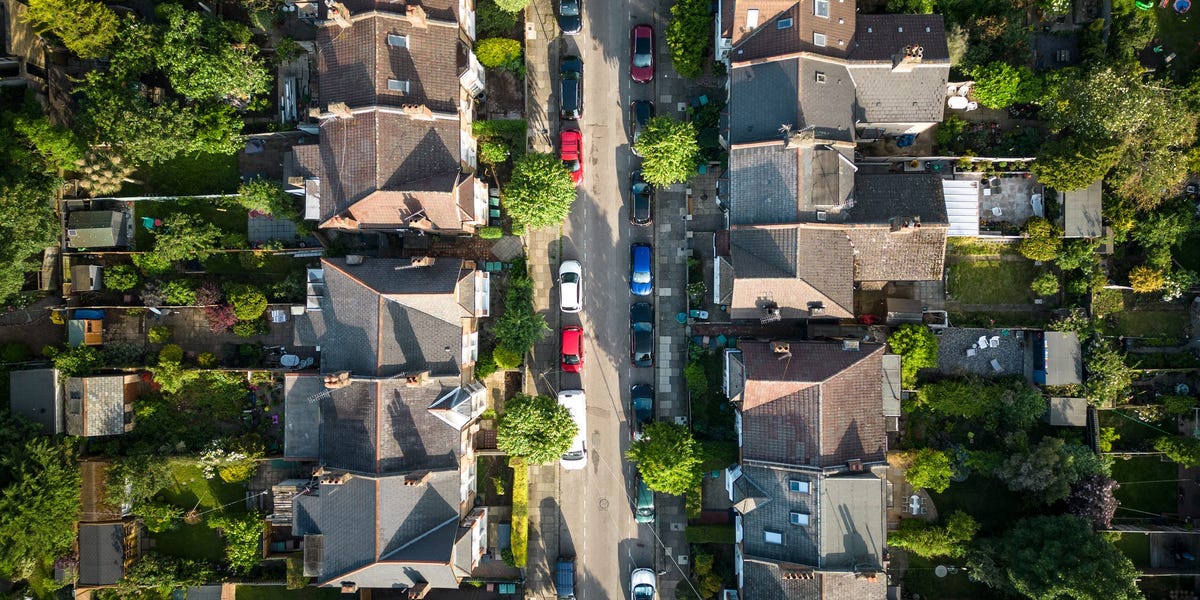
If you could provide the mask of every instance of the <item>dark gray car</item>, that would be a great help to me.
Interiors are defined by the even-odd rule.
[[[582,115],[582,60],[575,56],[565,56],[560,64],[560,117],[564,120],[577,121]]]
[[[654,343],[653,320],[653,307],[650,303],[640,302],[632,304],[630,313],[631,347],[631,359],[635,367],[653,367],[654,363],[653,348]]]
[[[558,24],[563,33],[567,35],[574,35],[580,32],[582,24],[582,18],[581,13],[582,5],[581,0],[560,0],[558,14]]]

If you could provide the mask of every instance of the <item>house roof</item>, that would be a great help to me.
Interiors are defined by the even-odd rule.
[[[730,57],[736,62],[747,61],[801,52],[806,52],[844,58],[852,45],[857,16],[854,2],[829,1],[829,18],[815,16],[813,0],[801,0],[776,13],[777,7],[769,3],[765,9],[760,8],[759,17],[760,25],[740,38],[735,37]],[[758,7],[762,4],[761,0],[747,2],[743,0],[735,5],[735,31],[740,31],[746,22],[747,11]],[[814,34],[824,34],[826,40],[824,46],[814,45]],[[791,18],[791,25],[782,27],[780,21]]]
[[[90,437],[97,436],[118,435],[125,432],[126,379],[131,376],[119,375],[100,375],[94,376],[69,378],[65,384],[66,430],[69,435]]]
[[[961,180],[943,179],[941,183],[946,206],[947,220],[950,226],[947,235],[957,237],[975,237],[979,235],[980,219],[980,202],[981,194],[979,180]]]
[[[811,572],[811,570],[796,564],[747,557],[743,562],[743,597],[765,600],[882,600],[887,594],[886,578],[882,575],[860,576],[850,573]]]
[[[302,535],[323,535],[323,550],[319,565],[318,585],[352,580],[362,588],[408,586],[424,580],[436,587],[458,587],[450,566],[459,516],[459,475],[457,469],[432,471],[424,483],[413,485],[418,479],[396,476],[378,478],[352,477],[341,485],[321,484],[315,493],[297,497],[293,534]],[[446,536],[447,526],[452,526],[452,535]],[[419,548],[420,556],[412,555]]]
[[[851,272],[851,248],[846,234],[836,228],[802,225],[777,225],[773,226],[734,226],[730,232],[731,261],[735,272],[732,318],[760,318],[763,309],[773,303],[780,309],[784,319],[806,316],[811,302],[822,304],[828,316],[848,317],[852,315],[853,291]]]
[[[943,17],[936,14],[863,14],[857,16],[854,38],[849,58],[855,62],[873,61],[891,63],[896,55],[907,46],[920,46],[923,51],[923,62],[949,62],[949,53]]]
[[[948,224],[941,178],[937,175],[920,173],[912,174],[868,173],[859,172],[854,175],[855,202],[852,208],[847,209],[847,221],[855,223],[885,224],[895,217],[919,217],[923,225]]]
[[[405,4],[399,4],[401,8],[406,4],[420,5],[429,19],[434,19],[446,22],[453,22],[457,20],[457,11],[458,3],[454,0],[406,0]],[[397,12],[398,3],[391,0],[344,0],[343,4],[351,11],[351,15],[373,11],[382,11],[398,15],[403,13]]]
[[[362,264],[350,265],[343,259],[323,259],[325,294],[319,301],[321,310],[308,312],[297,319],[296,330],[297,345],[322,345],[322,371],[328,373],[347,371],[364,376],[390,376],[427,370],[433,375],[457,375],[461,372],[463,317],[470,314],[458,301],[455,290],[463,265],[460,259],[438,258],[430,266],[414,266],[411,259],[368,258]]]
[[[852,161],[852,147],[839,148],[825,143],[797,142],[790,148],[781,140],[733,146],[730,156],[730,221],[736,225],[760,225],[817,222],[817,209],[827,212],[826,219],[837,220],[839,213],[853,199],[856,168]]]
[[[10,375],[10,409],[14,414],[22,416],[41,426],[43,433],[56,434],[65,432],[64,411],[62,389],[58,381],[59,375],[56,369],[13,370]]]
[[[1081,384],[1083,372],[1081,346],[1077,335],[1073,332],[1065,332],[1045,331],[1044,336],[1046,376],[1045,385],[1074,385]]]
[[[1066,426],[1083,427],[1087,425],[1088,400],[1084,398],[1073,398],[1055,397],[1050,399],[1048,418],[1050,424],[1056,426]]]
[[[768,342],[747,342],[740,345],[746,377],[741,408],[743,428],[743,458],[804,467],[837,467],[854,458],[867,463],[882,461],[885,449],[885,434],[881,395],[883,345],[861,342],[858,350],[845,350],[840,342],[791,342],[788,356],[777,355]]]
[[[71,248],[104,248],[128,245],[128,237],[125,226],[126,220],[126,212],[98,210],[96,211],[73,211],[68,214],[67,223],[67,245]]]
[[[851,64],[849,70],[856,92],[855,122],[860,126],[889,123],[938,123],[943,118],[945,93],[950,67],[948,63],[923,63],[906,72],[894,70],[888,64]]]
[[[80,523],[79,528],[79,573],[78,584],[85,586],[100,586],[113,585],[122,579],[124,574],[124,524],[118,523]]]
[[[456,389],[459,381],[456,376],[451,378],[432,378],[419,385],[409,386],[403,378],[371,381],[354,381],[348,386],[332,390],[327,397],[320,399],[319,456],[320,462],[332,468],[364,474],[379,475],[433,469],[452,469],[457,468],[462,436],[459,429],[445,422],[429,409],[440,398]]]
[[[730,82],[730,137],[733,144],[771,140],[782,140],[781,126],[789,124],[794,132],[813,127],[817,138],[825,140],[853,141],[853,119],[854,85],[844,65],[838,62],[812,57],[799,56],[785,59],[733,66]],[[825,81],[817,81],[818,72]]]
[[[1062,192],[1059,197],[1063,206],[1064,224],[1064,237],[1074,237],[1097,238],[1104,236],[1102,217],[1103,202],[1102,197],[1102,180],[1097,180],[1085,189]]]
[[[886,225],[859,225],[846,228],[845,233],[850,239],[854,255],[854,281],[917,281],[940,280],[943,274],[947,225],[933,225],[893,232]]]
[[[287,373],[284,380],[285,419],[284,446],[284,457],[290,459],[317,459],[319,455],[319,427],[322,402],[320,398],[324,391],[323,377],[309,374]]]
[[[373,227],[420,227],[420,223],[426,222],[435,230],[461,230],[464,223],[475,220],[472,184],[477,180],[457,171],[450,171],[403,185],[404,190],[376,190],[350,205],[346,211],[351,219],[361,224],[369,224]]]

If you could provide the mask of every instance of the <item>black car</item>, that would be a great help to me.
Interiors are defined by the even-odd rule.
[[[558,14],[558,24],[563,33],[567,35],[576,35],[581,29],[582,24],[581,9],[581,0],[560,0]]]
[[[654,363],[653,346],[654,342],[653,321],[653,308],[650,303],[640,302],[632,304],[630,312],[631,348],[631,359],[635,367],[653,367]]]
[[[560,65],[560,117],[565,120],[578,120],[582,115],[582,60],[575,56],[565,56]]]
[[[654,395],[653,386],[646,384],[639,384],[631,387],[631,405],[630,422],[631,436],[633,440],[641,439],[643,426],[653,421],[654,407]]]
[[[647,225],[652,223],[653,215],[652,207],[653,201],[653,187],[642,178],[642,170],[638,169],[631,173],[631,179],[630,194],[631,198],[630,221],[636,225]]]
[[[635,101],[630,104],[630,115],[629,120],[631,149],[635,155],[641,156],[636,152],[636,145],[637,141],[649,120],[655,113],[655,108],[653,102],[643,100]]]

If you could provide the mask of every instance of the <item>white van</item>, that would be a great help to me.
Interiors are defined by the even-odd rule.
[[[578,428],[576,436],[567,452],[562,455],[560,462],[564,469],[574,470],[583,469],[587,463],[586,438],[587,423],[586,418],[586,402],[584,392],[580,390],[563,390],[558,395],[558,402],[569,410]]]

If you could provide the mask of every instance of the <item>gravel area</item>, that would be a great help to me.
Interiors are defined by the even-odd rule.
[[[941,331],[939,336],[938,371],[950,375],[962,375],[973,374],[991,376],[1018,374],[1025,375],[1025,365],[1024,330],[1008,330],[1008,336],[1003,333],[1007,330],[999,329],[973,328],[955,328],[951,327]],[[977,343],[981,335],[990,338],[999,335],[999,347],[993,348],[979,349]],[[998,372],[990,365],[993,359],[997,360],[1002,370]],[[968,356],[968,351],[974,347],[976,351],[974,356]]]

